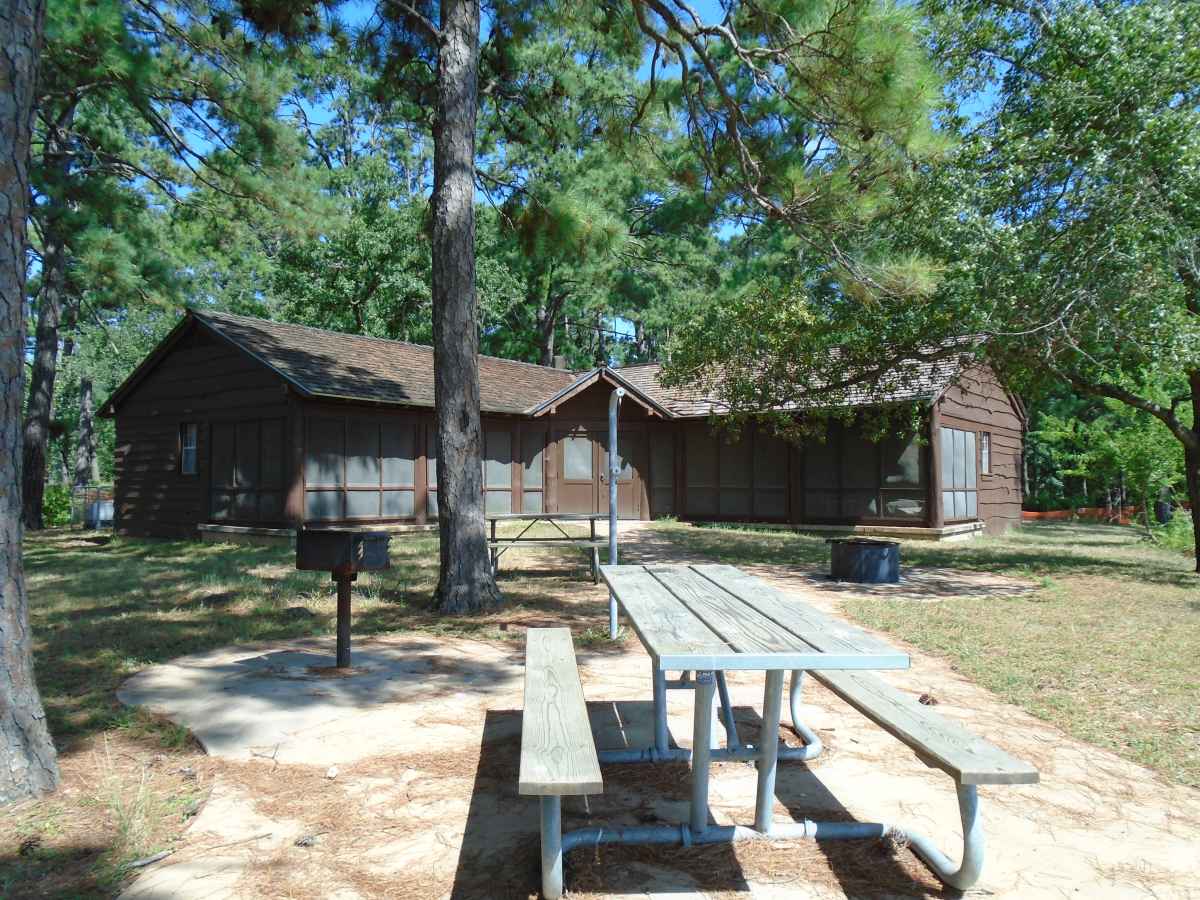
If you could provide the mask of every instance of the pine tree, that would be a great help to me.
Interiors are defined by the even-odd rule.
[[[24,316],[29,188],[29,158],[35,96],[34,91],[45,9],[35,0],[13,0],[0,15],[0,48],[7,63],[0,70],[0,167],[4,217],[0,254],[0,383],[3,399],[0,418],[0,450],[5,464],[0,467],[0,555],[4,568],[0,597],[0,701],[5,713],[0,718],[0,804],[55,789],[59,776],[56,758],[34,676],[28,606],[23,573],[19,470],[16,464],[21,448],[20,414],[23,389]]]

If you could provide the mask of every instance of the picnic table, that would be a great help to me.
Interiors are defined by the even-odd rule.
[[[490,551],[493,574],[498,573],[499,557],[510,548],[522,546],[576,546],[585,551],[590,558],[593,583],[599,583],[599,550],[607,544],[607,539],[598,538],[596,532],[596,521],[609,519],[608,514],[592,513],[506,513],[485,515],[489,528],[488,544]],[[516,536],[498,535],[497,524],[522,521],[525,525]],[[544,537],[535,535],[527,536],[537,523],[548,523],[557,530],[558,536]],[[589,526],[589,535],[571,535],[562,525],[587,522]]]
[[[983,844],[976,785],[1034,783],[1038,772],[876,678],[869,670],[907,669],[909,656],[862,629],[838,620],[742,571],[728,565],[602,565],[599,571],[651,659],[655,741],[651,747],[595,750],[568,629],[530,629],[527,646],[525,703],[519,793],[541,797],[543,894],[552,898],[562,894],[562,854],[575,847],[608,843],[703,844],[755,839],[876,839],[899,833],[944,883],[964,890],[976,881],[982,868]],[[952,862],[925,836],[887,824],[856,822],[774,822],[772,812],[779,759],[810,759],[822,749],[814,733],[801,723],[796,703],[804,672],[809,672],[850,705],[916,751],[921,760],[952,775],[957,785],[964,841],[961,863]],[[673,825],[592,827],[561,834],[561,797],[602,791],[601,763],[658,762],[691,761],[689,821]],[[757,761],[757,790],[754,826],[711,824],[708,800],[710,762],[724,758]],[[740,741],[724,679],[726,671],[765,671],[762,723],[757,745],[745,745]],[[670,688],[694,691],[692,749],[670,746],[665,699]],[[784,675],[792,672],[791,710],[794,727],[806,746],[781,750],[779,736]],[[727,741],[723,748],[714,740],[717,692]]]

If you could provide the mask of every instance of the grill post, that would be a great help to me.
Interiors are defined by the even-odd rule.
[[[337,583],[337,620],[336,667],[342,669],[351,667],[351,585],[357,578],[356,573],[345,568],[332,572],[332,579]]]
[[[336,637],[336,668],[346,670],[351,667],[351,586],[357,579],[357,572],[389,569],[388,545],[390,537],[387,532],[343,529],[302,529],[296,533],[296,569],[301,570],[322,570],[331,572],[331,580],[336,584],[337,606]]]

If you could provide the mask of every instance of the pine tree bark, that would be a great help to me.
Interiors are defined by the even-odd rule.
[[[41,288],[38,293],[36,333],[24,427],[22,462],[23,519],[26,530],[41,530],[44,526],[42,511],[47,472],[47,460],[59,350],[59,340],[66,289],[68,253],[58,218],[52,209],[43,227],[44,239]],[[48,130],[43,162],[47,169],[57,170],[64,181],[69,164],[61,131],[55,127]],[[73,121],[74,109],[73,105],[63,115],[60,127],[69,129]]]
[[[437,424],[440,569],[437,597],[442,612],[457,614],[482,611],[498,605],[502,599],[492,573],[487,546],[482,477],[475,248],[474,184],[480,13],[479,0],[442,0],[437,67],[437,113],[434,134],[434,189],[432,203],[432,280],[436,418]]]
[[[95,413],[93,380],[83,376],[80,381],[80,405],[75,455],[73,485],[80,488],[98,482],[95,433],[94,426]]]
[[[40,0],[11,0],[0,9],[0,224],[0,804],[52,790],[58,783],[57,761],[34,676],[27,596],[23,579],[21,501],[18,461],[21,456],[21,413],[24,390],[24,312],[26,264],[26,222],[29,198],[29,150],[32,128],[36,67],[41,40],[44,8]]]

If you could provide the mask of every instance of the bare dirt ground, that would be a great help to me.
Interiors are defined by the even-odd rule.
[[[173,855],[147,868],[123,895],[130,898],[286,897],[517,898],[536,896],[538,885],[537,805],[517,795],[523,645],[516,632],[507,642],[417,634],[371,639],[355,645],[360,674],[330,679],[318,663],[332,653],[331,640],[310,639],[201,654],[145,670],[126,685],[121,697],[167,714],[191,728],[214,757],[200,777],[212,780],[211,794]],[[1040,767],[1041,785],[980,790],[988,850],[984,876],[972,894],[1007,897],[1200,897],[1200,791],[1165,783],[1152,772],[1068,737],[973,685],[946,664],[909,648],[913,668],[883,676],[907,692],[934,694],[940,712]],[[878,844],[789,842],[687,849],[656,847],[580,849],[567,858],[567,888],[577,897],[832,897],[943,896],[939,886],[907,849]],[[912,825],[955,856],[962,842],[952,783],[819,686],[808,685],[803,712],[829,749],[811,764],[781,764],[775,817],[888,821]],[[649,660],[634,638],[613,646],[576,637],[583,681],[599,746],[649,744]],[[677,821],[686,816],[688,784],[686,766],[606,766],[604,795],[564,802],[564,827]],[[756,770],[732,762],[714,767],[711,804],[718,823],[751,821]],[[806,570],[777,566],[745,568],[834,613],[841,594]],[[994,576],[955,576],[955,587],[925,573],[903,586],[916,600],[969,590],[1017,592],[1022,584]],[[757,730],[763,677],[749,673],[729,679],[741,730],[750,738]],[[627,543],[624,560],[680,561],[677,545],[649,530]],[[670,694],[670,731],[680,746],[690,745],[691,695]],[[602,606],[606,591],[581,580],[568,605]],[[551,568],[555,560],[526,551],[506,558],[506,568]]]

